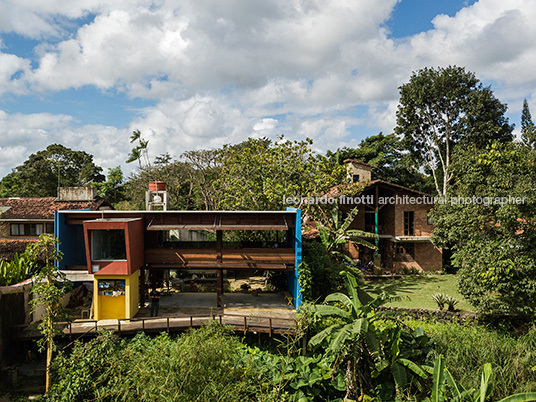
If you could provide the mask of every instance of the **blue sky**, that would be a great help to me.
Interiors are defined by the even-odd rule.
[[[148,140],[151,157],[167,152],[178,158],[185,150],[216,147],[255,136],[275,138],[282,133],[290,139],[312,138],[318,151],[356,145],[366,136],[393,131],[399,86],[408,80],[412,70],[456,64],[475,72],[485,85],[491,85],[499,99],[508,104],[510,121],[518,125],[523,97],[532,102],[536,80],[533,75],[536,66],[534,21],[536,6],[529,0],[431,1],[419,0],[277,1],[255,2],[239,0],[199,2],[195,0],[178,2],[139,0],[120,1],[86,0],[66,4],[60,1],[34,4],[5,0],[0,6],[0,70],[0,178],[32,154],[55,142],[94,154],[96,162],[105,168],[121,165],[127,173],[136,167],[124,164],[130,146],[128,139],[133,129],[140,129]]]

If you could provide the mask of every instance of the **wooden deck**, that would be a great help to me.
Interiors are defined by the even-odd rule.
[[[296,324],[296,319],[252,316],[233,314],[216,314],[212,315],[188,315],[165,317],[136,318],[129,320],[77,320],[73,322],[57,323],[58,327],[70,341],[84,337],[93,337],[97,335],[98,331],[104,329],[112,331],[119,335],[133,335],[140,331],[147,333],[156,333],[165,332],[169,333],[183,331],[189,328],[196,328],[215,320],[232,328],[238,333],[265,333],[271,336],[278,334],[291,334],[295,332]],[[13,340],[34,340],[40,338],[41,334],[32,326],[15,326],[13,336]]]

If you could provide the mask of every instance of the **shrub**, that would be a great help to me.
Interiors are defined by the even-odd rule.
[[[302,288],[303,301],[315,301],[325,297],[330,293],[337,290],[342,284],[340,275],[341,267],[339,264],[331,259],[325,246],[321,243],[317,241],[303,242],[303,261],[299,268],[300,274],[300,284]]]
[[[10,261],[0,261],[0,286],[7,286],[18,283],[26,279],[30,278],[37,273],[39,268],[35,258],[31,258],[26,252],[22,254],[15,253],[14,258]]]
[[[164,333],[153,339],[142,333],[138,334],[131,340],[118,339],[108,332],[104,332],[98,337],[85,344],[77,342],[69,356],[64,352],[56,358],[53,365],[53,386],[48,396],[49,400],[129,400],[150,401],[161,400],[210,401],[214,400],[237,401],[256,399],[259,390],[257,384],[258,372],[254,370],[251,361],[244,352],[238,339],[229,335],[228,331],[221,325],[214,323],[200,329],[187,332],[174,339]]]
[[[493,371],[493,388],[490,400],[498,400],[512,394],[523,392],[534,391],[536,387],[536,329],[532,328],[525,334],[516,338],[510,334],[493,331],[473,324],[467,325],[456,323],[445,324],[441,323],[423,323],[422,321],[410,320],[405,323],[413,327],[422,325],[427,332],[431,334],[435,355],[444,355],[446,365],[455,378],[466,388],[479,388],[482,367],[487,363],[491,363]]]

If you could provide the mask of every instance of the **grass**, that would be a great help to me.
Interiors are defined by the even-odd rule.
[[[388,306],[418,309],[418,308],[434,310],[438,309],[436,302],[432,299],[432,295],[436,293],[442,293],[456,298],[460,301],[455,307],[460,310],[475,312],[473,308],[463,297],[458,291],[457,286],[457,280],[455,275],[412,275],[397,279],[391,279],[366,281],[362,288],[369,293],[377,295],[383,290],[390,296],[398,296],[402,300],[387,303]]]

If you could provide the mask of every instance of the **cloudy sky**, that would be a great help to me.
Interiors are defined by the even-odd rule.
[[[149,141],[149,152],[152,157],[167,151],[176,158],[185,150],[214,147],[242,141],[249,136],[276,138],[280,133],[291,139],[313,138],[318,151],[356,145],[365,137],[393,130],[399,86],[408,81],[412,71],[425,67],[459,65],[475,72],[485,85],[491,85],[498,98],[509,105],[509,120],[518,126],[523,98],[536,102],[536,2],[530,0],[188,0],[174,1],[160,0],[0,0],[0,178],[32,154],[54,142],[93,154],[97,163],[107,169],[121,164],[127,173],[136,166],[124,164],[130,148],[129,135],[138,128]]]

